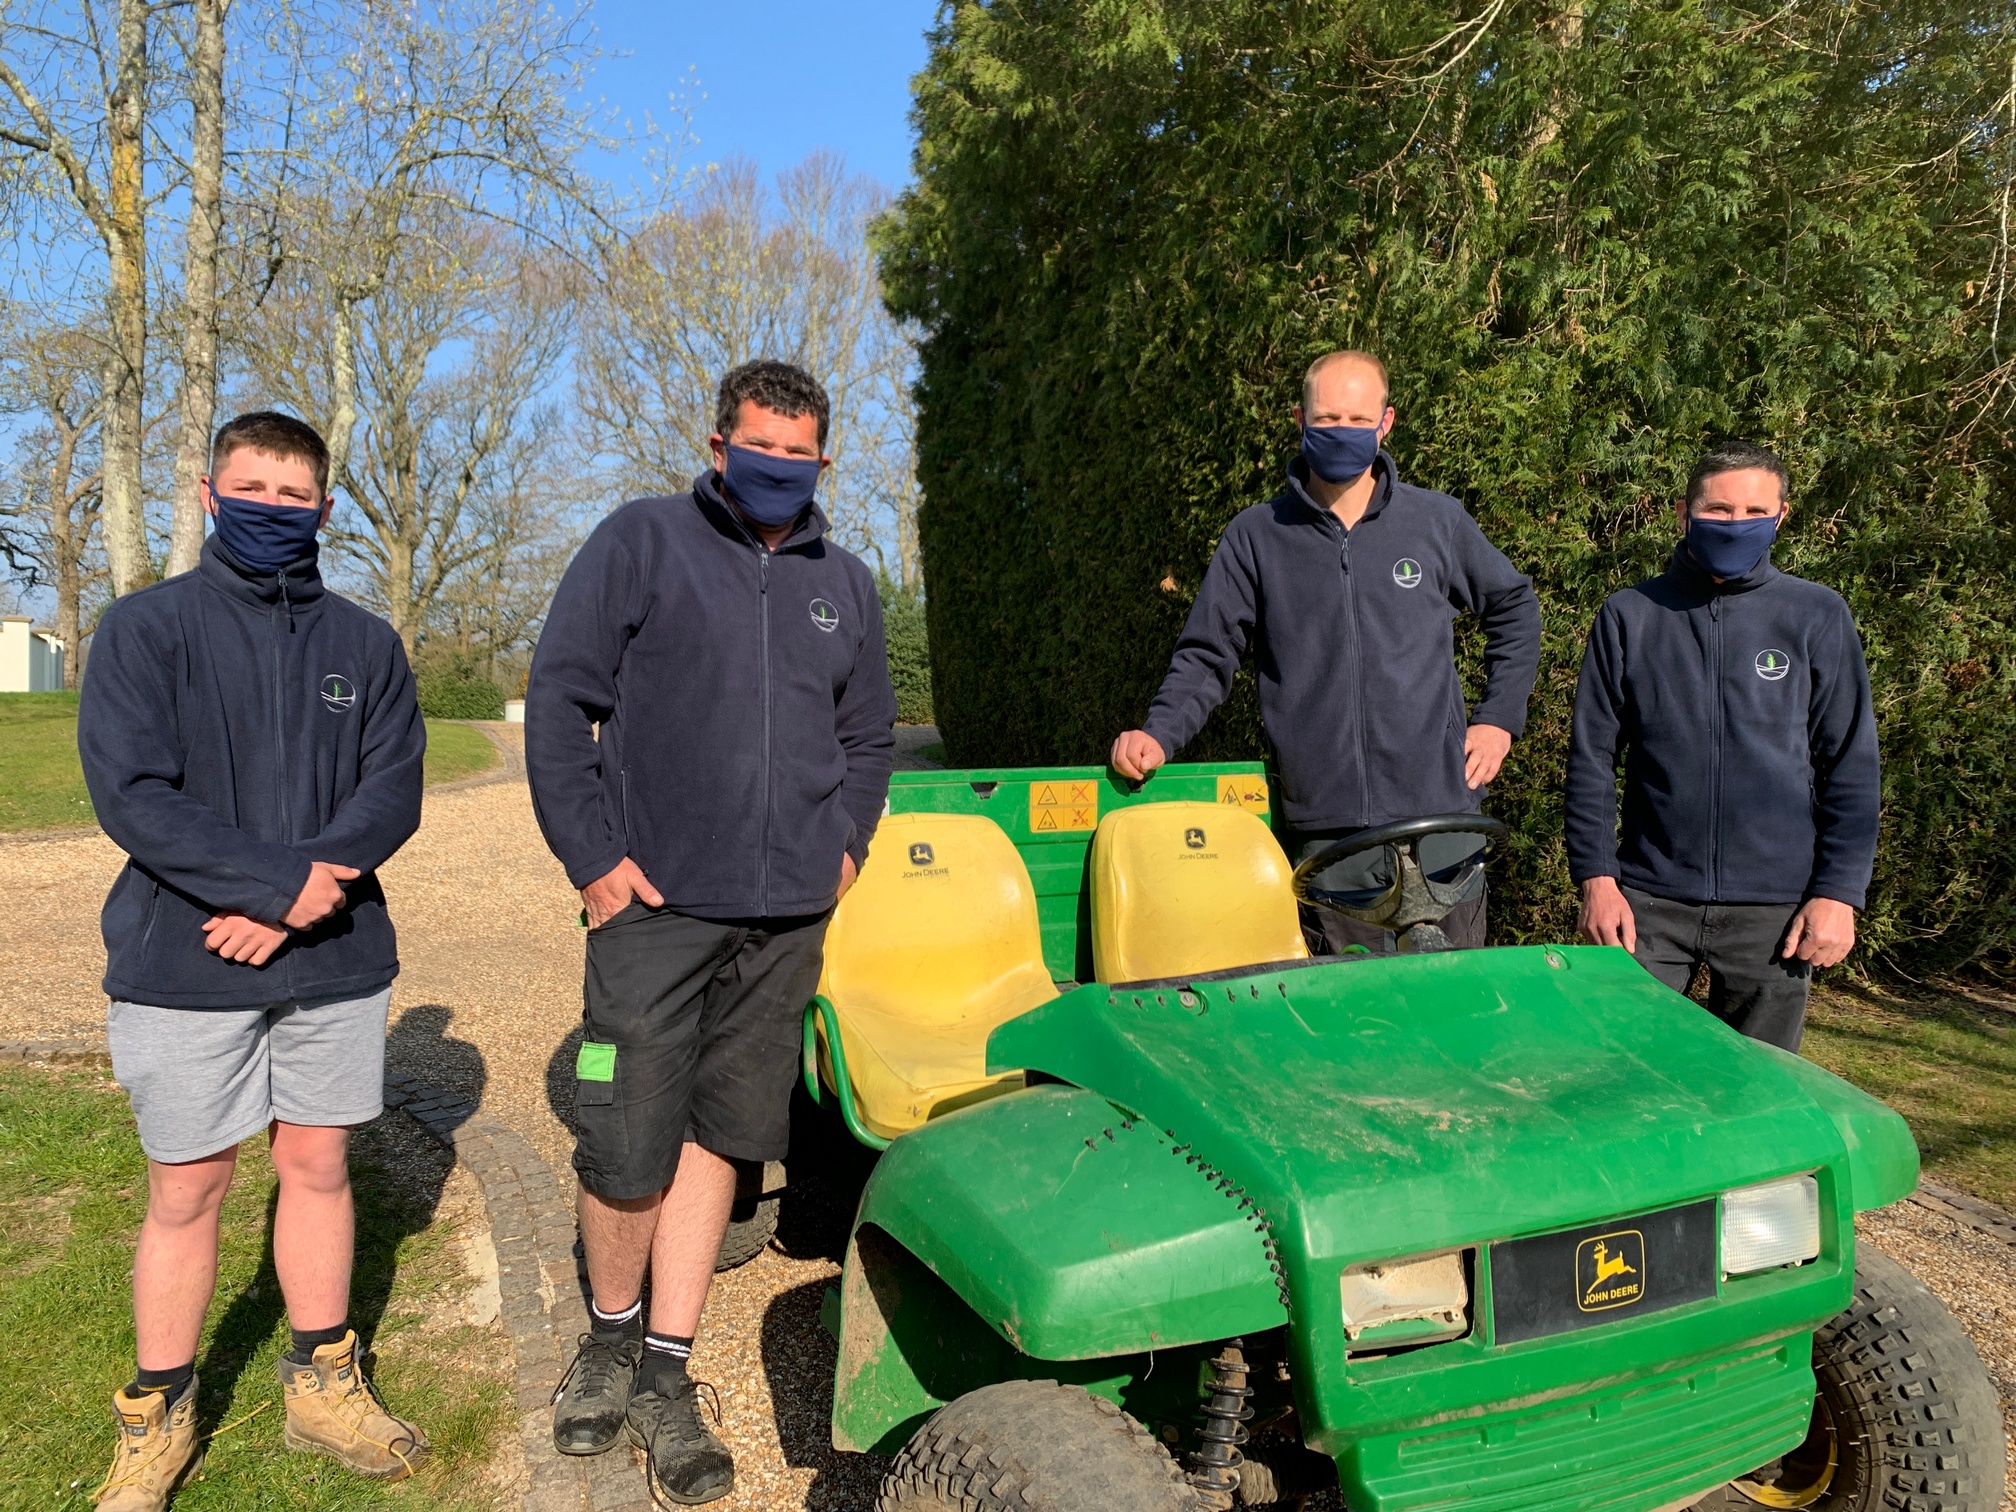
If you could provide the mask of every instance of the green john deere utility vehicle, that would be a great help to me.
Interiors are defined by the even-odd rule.
[[[836,914],[804,1041],[806,1091],[880,1157],[866,1181],[827,1321],[840,1340],[831,1429],[837,1447],[895,1455],[880,1510],[1152,1512],[1288,1503],[1336,1486],[1352,1512],[1813,1508],[1991,1512],[2000,1505],[2005,1453],[1995,1390],[1952,1316],[1898,1264],[1855,1246],[1853,1214],[1901,1199],[1916,1184],[1917,1150],[1897,1114],[1802,1059],[1742,1039],[1613,949],[1552,946],[1450,952],[1437,927],[1467,879],[1423,875],[1415,848],[1434,833],[1503,834],[1478,815],[1429,817],[1354,838],[1292,871],[1267,822],[1269,790],[1257,764],[1167,766],[1137,790],[1096,769],[899,773],[869,868]],[[1399,954],[1310,958],[1297,917],[1297,896],[1394,929]],[[1349,851],[1386,855],[1372,886],[1349,895],[1325,889]]]

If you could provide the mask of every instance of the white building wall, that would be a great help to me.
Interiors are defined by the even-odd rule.
[[[0,693],[58,691],[63,687],[64,645],[52,632],[34,630],[31,620],[23,615],[0,618]]]

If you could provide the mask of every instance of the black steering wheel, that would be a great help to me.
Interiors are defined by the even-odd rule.
[[[1297,899],[1332,910],[1363,923],[1393,930],[1411,950],[1450,949],[1437,924],[1471,894],[1484,865],[1481,851],[1447,882],[1431,880],[1419,863],[1418,844],[1427,837],[1442,834],[1479,835],[1488,847],[1509,837],[1509,828],[1503,821],[1479,814],[1448,814],[1398,821],[1368,828],[1339,840],[1303,860],[1294,870],[1291,885]],[[1338,862],[1380,848],[1388,848],[1394,859],[1392,883],[1371,898],[1363,892],[1342,893],[1318,887],[1316,879]]]

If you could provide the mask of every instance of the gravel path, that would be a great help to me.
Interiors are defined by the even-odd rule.
[[[394,1066],[479,1100],[484,1110],[521,1132],[568,1185],[571,1141],[554,1102],[571,1088],[572,1033],[579,1022],[582,934],[574,923],[580,904],[539,836],[523,781],[507,779],[430,792],[421,831],[381,874],[399,929],[404,969],[394,993],[391,1053]],[[832,1261],[770,1252],[718,1281],[695,1352],[694,1370],[720,1388],[725,1438],[738,1459],[738,1492],[721,1509],[867,1509],[884,1462],[831,1450],[826,1429],[834,1346],[816,1322],[821,1294],[839,1273]],[[104,1031],[98,908],[123,858],[104,836],[94,833],[0,843],[8,886],[0,891],[0,1040],[95,1036]],[[1917,1271],[1963,1319],[2008,1402],[2016,1401],[2016,1248],[1906,1203],[1862,1221],[1862,1233]],[[909,756],[936,732],[902,730],[903,765],[923,765]],[[515,743],[521,727],[491,727]],[[2016,1490],[2003,1506],[2016,1512]]]

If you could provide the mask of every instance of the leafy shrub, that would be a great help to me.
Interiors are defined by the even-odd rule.
[[[954,763],[1091,761],[1144,714],[1215,542],[1232,513],[1273,493],[1295,439],[1288,411],[1302,366],[1328,348],[1367,345],[1392,364],[1402,475],[1456,493],[1542,592],[1546,646],[1529,727],[1491,798],[1518,838],[1493,878],[1500,938],[1564,937],[1574,921],[1558,809],[1569,709],[1585,630],[1604,595],[1658,570],[1674,535],[1671,506],[1703,445],[1730,433],[1775,444],[1793,469],[1795,509],[1777,561],[1846,595],[1868,643],[1885,758],[1885,837],[1863,938],[1883,958],[1912,968],[2009,959],[2016,936],[2016,534],[2012,534],[2016,294],[1999,206],[2016,164],[2006,90],[2016,13],[1943,0],[1843,9],[1653,0],[1523,0],[1454,12],[1445,0],[1314,7],[1267,0],[960,0],[943,11],[917,91],[919,177],[881,229],[884,282],[896,313],[920,322],[919,515],[939,719]],[[1251,683],[1242,684],[1186,755],[1252,755],[1261,747]]]
[[[503,718],[505,700],[501,689],[492,680],[450,667],[420,672],[417,676],[418,696],[422,712],[426,717],[441,719],[498,720]]]
[[[884,576],[879,582],[890,674],[897,700],[899,721],[908,724],[934,724],[930,654],[924,599],[919,593],[905,590]]]

